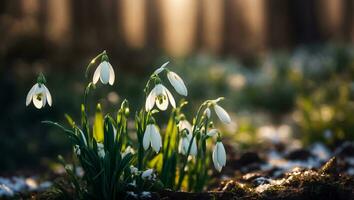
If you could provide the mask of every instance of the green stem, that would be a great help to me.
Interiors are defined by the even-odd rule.
[[[85,76],[87,79],[89,71],[92,65],[95,64],[96,60],[103,55],[106,54],[106,51],[103,51],[103,52],[99,54],[94,58],[91,60],[86,69]]]
[[[193,128],[192,132],[193,134],[189,144],[187,153],[183,162],[182,168],[180,169],[179,178],[176,190],[180,190],[185,174],[185,168],[188,162],[188,158],[191,150],[192,144],[193,141],[196,135],[196,131],[198,127],[198,123],[200,119],[201,115],[201,112],[202,108],[206,105],[205,101],[199,108],[197,112],[197,116],[195,122],[195,126]]]

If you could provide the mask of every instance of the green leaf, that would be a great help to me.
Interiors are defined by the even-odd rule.
[[[101,106],[98,102],[96,109],[95,118],[93,128],[93,135],[96,141],[99,142],[103,142],[104,138],[103,116]]]

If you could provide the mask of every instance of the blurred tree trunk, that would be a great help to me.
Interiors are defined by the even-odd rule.
[[[69,43],[71,38],[70,32],[71,22],[72,21],[71,14],[70,0],[47,0],[45,9],[46,11],[45,30],[46,38],[47,38],[52,42],[59,46],[61,46]]]
[[[317,43],[322,41],[321,35],[319,31],[318,22],[315,10],[315,0],[301,0],[293,1],[289,0],[290,12],[290,23],[293,27],[292,29],[294,33],[292,36],[292,41],[296,44],[306,44]]]
[[[216,54],[219,53],[222,48],[222,42],[224,26],[224,5],[225,1],[223,0],[218,1],[212,0],[205,0],[200,2],[200,9],[199,20],[201,25],[198,32],[199,34],[198,38],[200,38],[200,44],[198,44],[208,52]]]
[[[266,12],[265,1],[261,0],[230,0],[225,2],[225,29],[224,46],[226,52],[231,52],[234,54],[246,56],[253,55],[257,52],[262,52],[265,48],[267,36],[266,17]]]
[[[131,48],[138,49],[142,48],[145,46],[146,28],[146,1],[144,0],[121,0],[121,18],[123,26],[124,38],[126,45]]]
[[[164,0],[160,0],[162,15],[161,17],[162,21],[162,31],[163,45],[166,50],[170,55],[177,56],[184,56],[192,52],[195,48],[197,21],[197,12],[198,0],[173,0],[168,1]]]
[[[318,18],[319,27],[321,34],[322,37],[327,40],[329,39],[332,40],[339,40],[343,35],[344,16],[345,14],[344,5],[344,1],[322,0],[317,0],[316,3],[316,9]]]
[[[345,12],[344,21],[344,27],[345,39],[351,41],[353,44],[354,40],[354,1],[352,0],[344,0],[344,8]]]
[[[268,47],[275,48],[284,48],[288,47],[291,43],[292,27],[290,23],[289,10],[289,0],[268,0],[267,2],[268,18],[267,16],[268,36],[268,44],[267,42]]]
[[[162,42],[163,44],[162,33],[162,26],[161,28],[162,20],[162,16],[161,11],[162,7],[160,2],[158,1],[160,0],[150,0],[149,3],[145,3],[146,15],[146,30],[145,28],[146,34],[146,45],[148,48],[157,49],[155,48],[160,49],[163,47]]]

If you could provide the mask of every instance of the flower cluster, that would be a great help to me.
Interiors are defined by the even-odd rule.
[[[88,117],[86,105],[88,94],[95,89],[99,79],[104,84],[114,85],[115,73],[105,50],[93,59],[89,64],[86,70],[86,77],[89,73],[91,67],[95,65],[97,58],[102,60],[95,70],[91,81],[86,87],[83,104],[81,106],[81,125],[76,124],[69,115],[65,115],[72,129],[69,129],[55,122],[47,121],[43,122],[61,128],[67,133],[73,145],[73,150],[85,172],[84,179],[93,191],[82,190],[81,188],[75,188],[82,197],[95,194],[96,198],[115,198],[119,192],[139,192],[156,189],[160,185],[178,190],[182,188],[198,191],[202,190],[208,178],[208,164],[212,162],[219,173],[226,164],[226,152],[222,140],[221,132],[214,127],[212,113],[213,109],[220,121],[227,124],[231,122],[230,116],[219,104],[223,98],[212,100],[206,100],[199,108],[191,123],[187,119],[186,115],[181,110],[188,103],[183,100],[178,105],[163,80],[167,79],[170,84],[176,92],[183,97],[188,96],[188,90],[182,78],[176,73],[167,68],[168,61],[153,72],[144,89],[146,99],[144,107],[135,115],[135,122],[137,141],[131,138],[128,133],[129,109],[128,101],[124,100],[114,119],[110,114],[104,115],[100,104],[97,105],[93,123],[91,126]],[[43,108],[47,103],[52,106],[52,99],[48,90],[45,86],[45,77],[41,74],[38,78],[36,83],[29,92],[26,99],[27,106],[32,100],[36,108]],[[165,130],[160,129],[155,116],[161,111],[166,111],[170,104],[172,108],[167,126]],[[212,139],[216,139],[213,150],[209,151],[207,147]],[[184,184],[188,176],[188,187]]]

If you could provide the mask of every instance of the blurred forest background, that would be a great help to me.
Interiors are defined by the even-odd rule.
[[[245,148],[261,142],[291,142],[296,145],[306,145],[320,140],[330,145],[353,138],[354,122],[354,1],[348,0],[156,0],[1,0],[0,5],[0,85],[1,89],[0,140],[0,174],[19,169],[41,169],[52,164],[57,154],[66,154],[71,151],[68,141],[60,131],[51,129],[40,123],[44,119],[65,122],[64,113],[68,113],[78,120],[80,103],[85,85],[84,70],[90,59],[106,49],[116,71],[117,81],[113,87],[100,87],[91,98],[100,100],[106,112],[114,112],[122,98],[126,98],[131,102],[133,114],[143,103],[142,90],[148,75],[167,60],[171,61],[170,67],[183,77],[189,89],[189,101],[199,103],[206,98],[226,97],[225,106],[232,114],[234,123],[224,129],[236,148]],[[53,107],[38,111],[33,106],[25,107],[25,98],[29,89],[34,84],[39,71],[47,76],[47,86],[53,95]],[[196,112],[190,104],[189,111]]]

